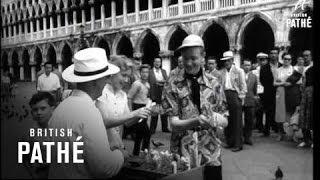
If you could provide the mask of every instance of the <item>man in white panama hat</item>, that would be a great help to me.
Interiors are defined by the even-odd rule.
[[[244,99],[247,91],[247,87],[245,78],[245,74],[243,70],[235,66],[233,63],[234,56],[232,51],[227,51],[223,53],[223,58],[220,60],[225,62],[220,74],[222,86],[223,86],[228,106],[229,114],[229,120],[228,126],[225,130],[226,139],[229,148],[233,148],[232,151],[235,152],[241,151],[243,142],[242,141],[242,106],[244,103]]]
[[[74,64],[63,71],[62,76],[67,82],[76,83],[77,88],[72,91],[71,95],[62,102],[55,110],[49,122],[49,128],[63,129],[72,129],[72,136],[57,137],[53,137],[52,141],[59,142],[69,142],[69,156],[72,156],[72,144],[81,137],[80,142],[83,142],[83,154],[78,155],[78,159],[83,159],[84,163],[73,163],[71,159],[69,163],[57,163],[57,152],[52,153],[53,157],[49,172],[49,178],[58,178],[64,179],[75,178],[79,179],[88,178],[109,178],[117,174],[120,170],[124,162],[124,152],[120,150],[111,151],[110,148],[106,131],[103,120],[99,111],[95,106],[94,100],[101,96],[102,91],[107,81],[107,76],[118,73],[120,68],[112,64],[108,63],[105,50],[98,48],[89,48],[78,51],[74,56]]]

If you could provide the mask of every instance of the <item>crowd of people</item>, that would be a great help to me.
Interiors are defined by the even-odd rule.
[[[209,138],[208,143],[211,147],[204,145],[201,150],[202,155],[206,159],[199,164],[207,166],[204,173],[206,178],[221,179],[221,145],[235,152],[243,150],[243,144],[253,145],[252,132],[255,128],[265,137],[270,136],[271,129],[278,134],[277,140],[281,141],[288,137],[299,142],[298,147],[312,147],[313,101],[313,70],[312,55],[310,50],[306,50],[296,58],[296,65],[292,65],[292,56],[288,53],[284,53],[280,58],[278,49],[273,49],[267,54],[262,52],[257,54],[256,60],[248,59],[243,60],[240,68],[234,64],[234,56],[232,51],[225,51],[221,59],[210,56],[206,59],[203,40],[198,35],[189,35],[184,40],[178,50],[182,54],[178,59],[178,66],[167,75],[166,71],[161,68],[161,58],[154,58],[153,67],[122,56],[112,56],[108,59],[104,50],[100,48],[88,48],[77,52],[74,56],[74,64],[70,66],[60,75],[53,72],[52,64],[46,62],[44,72],[38,74],[37,83],[37,93],[33,96],[30,102],[33,118],[41,128],[72,128],[76,134],[83,136],[85,153],[84,157],[86,164],[82,166],[70,164],[63,166],[53,163],[47,172],[39,175],[32,170],[30,172],[33,177],[67,178],[104,177],[112,177],[118,173],[129,154],[122,139],[131,136],[135,142],[132,154],[138,156],[141,150],[150,149],[150,139],[156,131],[159,117],[163,133],[171,133],[170,146],[170,151],[184,156],[191,155],[182,147],[193,147],[183,143],[195,132]],[[75,141],[74,137],[61,137],[59,141]],[[303,140],[299,141],[296,134],[301,130],[303,134]],[[224,133],[218,133],[218,128],[224,128]],[[218,69],[216,63],[222,63],[222,67]],[[27,164],[28,169],[34,168]],[[222,143],[219,138],[225,139]],[[58,102],[53,104],[53,99]],[[51,110],[54,105],[56,110]],[[150,119],[150,127],[147,123]]]

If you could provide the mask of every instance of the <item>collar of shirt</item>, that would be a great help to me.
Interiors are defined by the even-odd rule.
[[[94,105],[94,100],[85,92],[81,90],[77,89],[76,89],[72,90],[70,97],[71,96],[73,96],[80,97],[85,100],[93,103]]]
[[[205,72],[205,71],[203,68],[200,76],[199,76],[197,80],[199,84],[200,85],[204,85],[210,88],[211,87],[210,84],[210,79]],[[185,81],[187,79],[185,75],[186,71],[185,73],[185,69],[182,69],[177,75],[176,81],[179,82]]]
[[[112,95],[115,97],[121,97],[125,94],[122,93],[125,93],[121,90],[119,90],[115,92],[113,88],[110,84],[106,84],[102,92],[102,96],[103,96],[107,95],[105,94]]]
[[[153,68],[154,72],[159,73],[161,72],[161,68],[154,68],[156,67]]]

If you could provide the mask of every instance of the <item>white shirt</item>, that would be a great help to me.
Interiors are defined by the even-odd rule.
[[[261,66],[259,66],[254,70],[252,72],[255,76],[256,74],[257,80],[257,94],[262,94],[264,92],[264,88],[261,83],[260,80],[260,72]]]
[[[111,86],[112,85],[107,84],[104,88],[102,92],[102,96],[101,96],[97,99],[104,104],[103,113],[107,116],[105,117],[110,117],[114,118],[121,115],[126,114],[130,112],[128,105],[128,103],[127,94],[123,91],[121,90],[117,92],[114,92]],[[107,133],[111,133],[113,134],[109,136],[114,136],[112,137],[113,138],[109,137],[110,146],[112,147],[115,146],[119,146],[124,147],[122,140],[122,137],[123,125],[112,128],[110,128],[106,131],[111,131]]]
[[[58,105],[49,121],[49,128],[55,128],[59,129],[64,128],[68,128],[72,129],[73,135],[72,137],[65,136],[52,138],[52,141],[57,142],[69,142],[69,154],[71,162],[59,164],[56,163],[57,155],[56,148],[53,148],[52,157],[52,163],[50,164],[49,179],[53,178],[64,179],[77,179],[100,178],[109,178],[117,174],[120,170],[124,162],[123,154],[118,150],[111,151],[110,148],[107,134],[102,117],[99,111],[96,107],[93,100],[85,92],[78,90],[73,90],[72,94],[66,99]],[[84,163],[72,163],[72,142],[75,142],[77,137],[82,136],[81,140],[79,140],[85,144],[80,148],[84,150],[82,156],[78,154],[78,158],[84,159]]]
[[[39,76],[38,81],[37,90],[40,91],[54,91],[61,87],[59,77],[55,74],[54,73],[50,73],[48,77],[44,72],[43,74]]]
[[[225,90],[235,90],[232,86],[230,77],[230,73],[233,67],[233,65],[228,72],[228,70],[226,70],[225,86]]]
[[[154,68],[153,69],[155,76],[156,80],[159,81],[164,81],[164,78],[161,71],[161,68],[158,69]]]

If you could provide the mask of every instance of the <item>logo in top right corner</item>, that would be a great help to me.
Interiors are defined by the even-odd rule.
[[[308,3],[309,4],[308,0],[298,0],[298,1],[295,5],[294,9],[294,13],[293,13],[288,17],[287,22],[287,27],[290,28],[312,28],[312,19],[310,14],[306,13],[306,9]],[[298,11],[301,9],[301,12]]]

